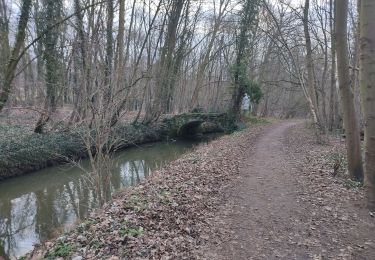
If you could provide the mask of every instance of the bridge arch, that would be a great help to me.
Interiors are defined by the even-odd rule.
[[[230,132],[233,128],[233,122],[232,118],[225,113],[186,113],[169,117],[164,119],[164,126],[166,130],[166,134],[170,137],[194,137],[195,135],[216,132]]]
[[[200,130],[200,126],[206,121],[199,119],[195,119],[197,120],[191,120],[181,126],[178,131],[178,135],[182,137],[188,137],[193,136],[201,132]]]

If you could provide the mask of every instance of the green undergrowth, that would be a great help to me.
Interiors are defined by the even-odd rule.
[[[71,255],[73,251],[73,247],[62,242],[61,242],[55,247],[54,251],[47,255],[46,259],[55,259],[59,257],[66,259]]]
[[[120,228],[119,232],[120,236],[125,237],[135,237],[143,235],[144,231],[142,227],[134,228],[130,228],[125,225],[124,226]]]
[[[256,117],[251,115],[247,116],[244,117],[245,122],[249,124],[264,125],[272,123],[269,119],[260,117]]]
[[[335,151],[333,152],[328,154],[327,159],[328,162],[330,166],[334,171],[334,175],[341,175],[345,173],[347,168],[348,163],[347,162],[346,156],[343,152]]]
[[[74,159],[86,157],[87,151],[83,139],[87,134],[81,129],[75,129],[68,132],[52,132],[44,134],[37,134],[18,126],[0,126],[0,180],[40,169],[60,163],[69,161]],[[115,128],[112,135],[112,139],[118,140],[118,148],[121,148],[136,144],[160,140],[161,136],[160,129],[141,125],[136,126],[130,125],[124,125]]]
[[[335,149],[328,153],[328,154],[325,159],[326,163],[331,171],[332,171],[332,175],[335,177],[339,177],[342,181],[343,185],[348,189],[359,189],[363,188],[363,183],[350,179],[350,177],[348,173],[348,165],[347,156],[344,148],[343,150],[340,149]]]
[[[244,115],[241,117],[241,121],[237,123],[237,127],[236,132],[246,130],[248,127],[255,126],[271,124],[272,122],[269,120],[265,118],[257,117],[250,115]]]
[[[88,133],[84,128],[75,128],[68,131],[58,131],[41,134],[37,134],[32,132],[24,126],[16,126],[0,125],[0,180],[34,171],[54,165],[86,157],[87,153],[86,146],[83,140],[95,136],[95,132]],[[211,124],[206,125],[206,132],[212,132],[219,131],[230,132],[233,127],[233,121],[226,113],[208,113],[204,114],[198,113],[190,113],[173,116],[160,123],[149,125],[140,124],[136,125],[120,125],[114,128],[109,141],[110,144],[116,143],[116,149],[122,149],[137,144],[159,141],[166,137],[173,137],[178,136],[179,130],[185,124],[192,120],[200,120],[204,122],[218,123],[213,129]]]
[[[344,186],[349,189],[359,189],[363,188],[363,183],[361,182],[355,181],[350,179],[346,179],[344,182]]]

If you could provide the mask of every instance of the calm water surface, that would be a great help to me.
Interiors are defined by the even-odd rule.
[[[78,220],[86,217],[90,211],[97,206],[93,192],[85,184],[83,171],[76,167],[65,165],[45,169],[32,174],[19,177],[0,183],[0,256],[13,259],[21,256],[33,249],[33,245],[44,241],[56,236],[60,233],[71,229]],[[175,159],[191,149],[198,141],[189,140],[166,143],[156,143],[128,149],[116,155],[114,162],[115,169],[112,178],[112,189],[117,190],[124,187],[135,185],[152,173],[152,171]],[[88,168],[88,162],[83,160],[82,165]]]

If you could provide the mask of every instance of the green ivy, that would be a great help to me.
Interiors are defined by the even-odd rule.
[[[238,75],[238,78],[240,85],[244,87],[245,91],[250,97],[251,101],[257,104],[259,103],[263,95],[261,88],[261,84],[260,83],[249,78],[247,71],[247,67],[245,62],[242,62],[240,66],[235,65],[231,65],[230,72],[233,78],[235,76],[233,75]]]

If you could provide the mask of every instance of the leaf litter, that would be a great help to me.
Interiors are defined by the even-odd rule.
[[[82,259],[197,259],[203,258],[202,247],[213,237],[213,224],[215,213],[222,202],[223,191],[230,181],[238,175],[238,166],[245,148],[240,148],[245,139],[251,138],[255,140],[257,135],[261,133],[264,126],[254,126],[249,130],[235,133],[218,139],[204,145],[199,145],[194,151],[171,163],[148,178],[139,185],[124,190],[116,195],[111,202],[105,205],[102,209],[95,212],[70,232],[38,246],[27,258],[32,259],[47,258],[54,259],[63,257],[77,260]],[[68,249],[64,251],[64,255],[60,255],[61,248]]]

